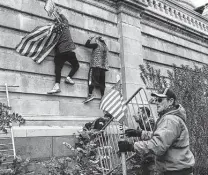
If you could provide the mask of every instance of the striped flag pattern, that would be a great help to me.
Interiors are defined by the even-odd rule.
[[[62,31],[61,26],[56,27],[55,25],[46,25],[48,26],[44,26],[38,27],[36,28],[24,37],[22,38],[21,42],[17,45],[15,50],[21,55],[29,57],[34,61],[37,63],[41,63],[56,45],[61,35]]]
[[[123,97],[121,93],[121,85],[119,80],[110,91],[103,97],[101,102],[100,105],[100,109],[109,113],[113,116],[116,121],[122,122],[124,120],[125,112],[127,108],[123,99]]]

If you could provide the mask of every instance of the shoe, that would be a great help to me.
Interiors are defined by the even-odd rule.
[[[51,91],[47,92],[47,94],[52,94],[61,92],[59,85],[59,83],[56,83]]]
[[[75,83],[70,77],[66,77],[65,82],[67,84],[69,84],[74,85]]]
[[[89,95],[83,102],[84,104],[89,102],[93,100],[95,97],[93,95]]]

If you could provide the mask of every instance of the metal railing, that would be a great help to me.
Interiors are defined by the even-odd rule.
[[[101,132],[97,135],[97,139],[99,143],[98,154],[100,163],[100,167],[103,173],[103,175],[107,175],[110,174],[119,167],[121,166],[121,159],[118,152],[118,148],[117,144],[123,131],[120,128],[121,124],[118,122],[113,120],[113,118],[103,127],[102,132]],[[151,110],[151,105],[149,104],[147,95],[144,88],[140,88],[126,101],[127,109],[125,119],[123,123],[123,130],[126,130],[128,128],[138,129],[136,128],[144,128],[142,129],[152,131],[152,127],[149,118],[153,118],[155,123],[156,119],[155,117],[154,119],[152,108]],[[148,108],[150,113],[148,117],[148,115],[146,109],[144,114],[140,116],[140,122],[136,122],[134,116],[139,116],[138,112],[142,112],[137,110],[144,107]],[[134,153],[130,153],[128,152],[126,156],[127,161],[131,159],[135,155]],[[139,140],[139,138],[127,138],[127,140],[134,142]]]

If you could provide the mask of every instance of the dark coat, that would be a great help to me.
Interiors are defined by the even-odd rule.
[[[61,22],[57,23],[56,25],[61,28],[62,32],[62,33],[58,42],[55,48],[55,53],[58,54],[74,50],[76,47],[73,41],[70,33],[68,20],[66,18],[63,14],[60,14],[60,16]]]

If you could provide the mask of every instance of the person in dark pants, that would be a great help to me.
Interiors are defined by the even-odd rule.
[[[88,75],[88,95],[86,99],[85,99],[83,103],[86,103],[94,99],[94,97],[92,94],[94,87],[99,87],[100,89],[101,95],[101,99],[104,94],[105,88],[105,72],[109,70],[108,59],[108,49],[106,44],[102,37],[98,36],[99,37],[92,37],[89,39],[87,41],[85,45],[86,47],[94,49],[92,51],[92,57],[90,63],[90,67]]]
[[[52,90],[49,92],[47,93],[50,94],[57,93],[61,91],[60,89],[61,71],[63,67],[65,62],[69,62],[71,66],[71,70],[65,80],[65,83],[73,85],[74,83],[74,81],[72,79],[73,75],[76,73],[79,68],[79,63],[77,59],[76,54],[73,50],[76,48],[71,36],[69,29],[69,25],[68,21],[64,15],[59,13],[57,10],[59,20],[55,19],[55,26],[58,30],[62,31],[62,33],[58,42],[56,46],[55,47],[55,56],[54,60],[55,66],[55,84]]]
[[[182,106],[175,104],[176,96],[174,92],[168,88],[166,88],[160,93],[152,93],[151,95],[156,98],[157,111],[159,118],[156,123],[153,132],[149,131],[137,130],[126,130],[125,132],[127,136],[132,137],[139,137],[144,141],[139,141],[134,143],[134,144],[127,141],[119,141],[118,145],[121,152],[135,151],[142,156],[151,153],[156,155],[156,163],[157,171],[162,175],[193,175],[193,167],[195,163],[195,159],[193,154],[190,149],[189,136],[188,130],[186,124],[186,112]]]

